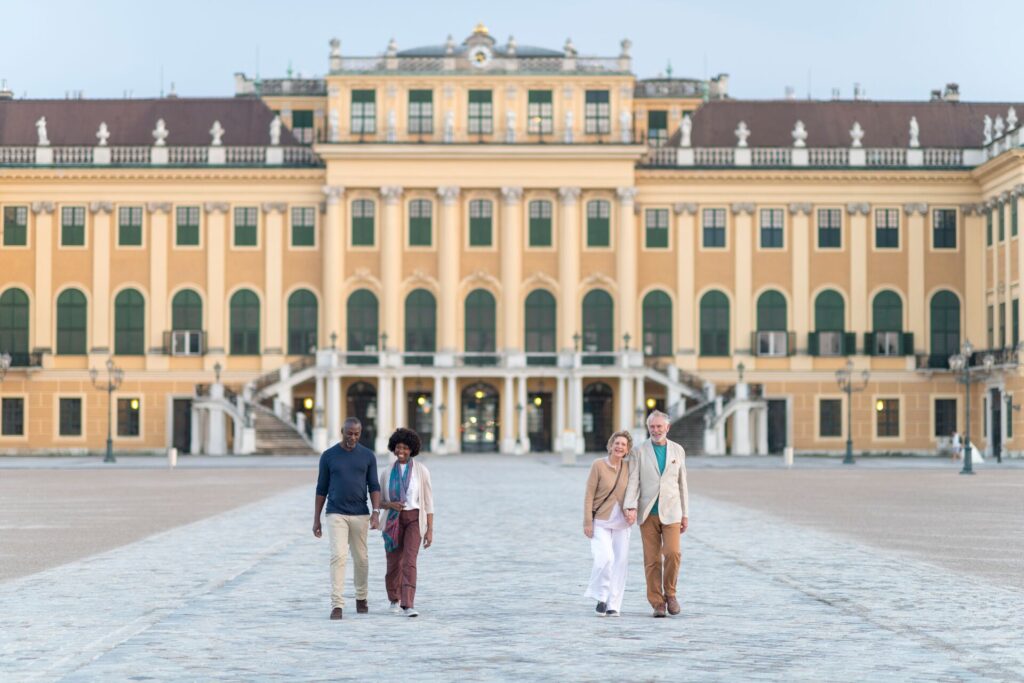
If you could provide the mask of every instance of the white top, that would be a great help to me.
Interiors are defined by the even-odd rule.
[[[418,510],[420,506],[419,483],[417,473],[418,467],[414,467],[411,474],[405,503],[403,509],[406,510]],[[396,462],[396,465],[399,469],[399,475],[404,477],[408,464],[402,465]]]

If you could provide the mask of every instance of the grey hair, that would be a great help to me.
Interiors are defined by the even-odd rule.
[[[343,429],[350,427],[355,427],[362,428],[362,423],[358,418],[350,416],[346,418],[343,425]]]
[[[626,439],[629,451],[633,450],[633,438],[629,431],[625,430],[621,430],[613,433],[609,438],[606,448],[609,454],[611,453],[615,438],[622,437]]]
[[[653,418],[660,418],[664,420],[666,424],[671,425],[671,420],[667,414],[658,410],[652,410],[648,415],[645,422],[649,425]]]

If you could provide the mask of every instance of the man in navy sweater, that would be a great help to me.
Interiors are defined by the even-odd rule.
[[[368,613],[368,567],[367,536],[369,528],[379,528],[380,493],[375,453],[359,443],[361,424],[358,419],[349,416],[343,424],[343,440],[322,453],[319,463],[319,474],[316,490],[313,535],[318,538],[322,537],[321,514],[326,503],[326,520],[331,550],[332,609],[330,619],[341,620],[344,604],[343,590],[348,550],[352,553],[354,565],[354,578],[357,613]],[[372,505],[372,513],[367,507],[367,491]]]

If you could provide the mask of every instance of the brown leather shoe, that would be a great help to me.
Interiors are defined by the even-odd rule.
[[[663,603],[654,608],[653,617],[658,618],[664,618],[667,616],[666,609],[666,605]]]
[[[343,612],[342,608],[337,607],[333,608],[330,614],[330,620],[341,620],[343,617]]]
[[[364,614],[368,613],[368,600],[362,600],[356,599],[356,609],[358,614]]]
[[[669,614],[674,616],[680,614],[681,608],[679,603],[675,597],[667,597],[667,610]]]

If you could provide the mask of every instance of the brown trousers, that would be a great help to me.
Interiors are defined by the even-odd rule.
[[[387,568],[385,580],[388,597],[391,602],[399,602],[402,608],[414,608],[417,573],[417,560],[421,539],[419,524],[419,510],[404,510],[399,513],[399,528],[397,540],[397,546],[393,552],[386,552]]]
[[[652,607],[656,608],[665,603],[669,597],[676,597],[676,587],[681,560],[680,539],[680,523],[663,524],[657,515],[649,515],[645,521],[640,525],[647,587],[647,597]]]

